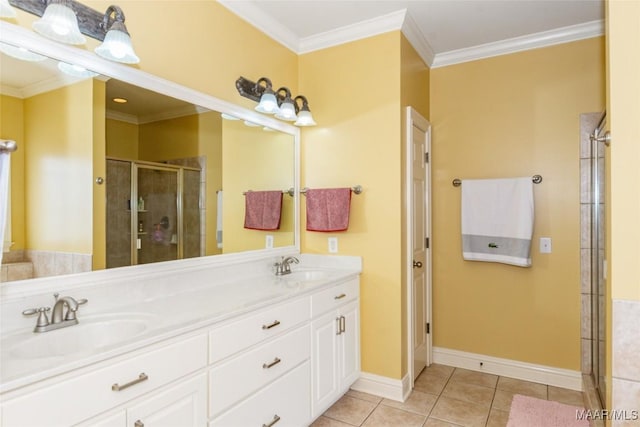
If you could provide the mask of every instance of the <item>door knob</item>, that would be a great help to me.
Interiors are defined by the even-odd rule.
[[[413,266],[414,268],[418,267],[416,268],[421,268],[423,264],[422,263],[421,261],[413,261]]]

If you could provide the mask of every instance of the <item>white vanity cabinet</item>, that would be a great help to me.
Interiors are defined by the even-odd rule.
[[[134,400],[139,398],[157,400],[158,396],[149,393],[159,389],[163,392],[167,390],[167,398],[177,401],[184,398],[170,393],[170,386],[188,375],[204,368],[207,362],[207,341],[205,333],[162,345],[158,344],[114,361],[106,361],[66,377],[49,379],[46,386],[42,386],[33,391],[14,397],[3,398],[2,407],[2,427],[70,426],[78,424],[93,425],[98,414],[114,409],[114,413],[106,415],[103,425],[118,425],[111,422],[121,419],[121,412],[135,409],[126,405],[144,405],[143,400]],[[206,415],[206,406],[201,404],[202,420]]]
[[[360,374],[359,279],[353,273],[328,285],[312,283],[281,282],[295,291],[288,296],[250,311],[248,307],[239,312],[232,309],[220,320],[205,321],[181,334],[162,337],[111,358],[86,360],[77,369],[5,391],[0,397],[0,427],[56,426],[107,427],[179,426],[184,427],[306,426],[310,424],[354,383]]]
[[[258,312],[252,315],[214,329],[210,333],[210,361],[213,365],[209,371],[209,413],[212,418],[210,426],[223,426],[268,425],[273,422],[281,426],[302,426],[310,422],[310,372],[309,368],[310,346],[310,296],[305,296]]]
[[[359,279],[354,279],[312,295],[312,311],[313,319],[311,324],[312,342],[312,417],[317,418],[337,400],[358,379],[360,372],[360,327],[359,304]]]

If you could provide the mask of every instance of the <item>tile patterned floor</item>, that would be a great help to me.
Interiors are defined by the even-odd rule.
[[[477,427],[506,427],[512,398],[516,393],[578,406],[584,408],[583,397],[581,392],[531,382],[441,365],[435,364],[425,370],[416,380],[414,390],[404,403],[398,402],[351,390],[347,393],[312,424],[312,427],[349,427],[353,426],[380,427]]]

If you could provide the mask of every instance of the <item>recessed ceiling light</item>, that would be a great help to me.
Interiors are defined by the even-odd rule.
[[[123,104],[128,102],[128,100],[124,98],[117,97],[112,99],[114,103],[115,102],[118,103]]]

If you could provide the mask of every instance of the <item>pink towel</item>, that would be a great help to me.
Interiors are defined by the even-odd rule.
[[[315,231],[330,232],[347,230],[349,222],[349,218],[351,194],[351,188],[338,188],[334,189],[309,189],[306,193],[306,220],[307,224],[306,229],[309,231]]]
[[[279,229],[280,225],[282,204],[282,191],[250,191],[245,194],[245,219],[244,228],[260,230],[274,230]]]

